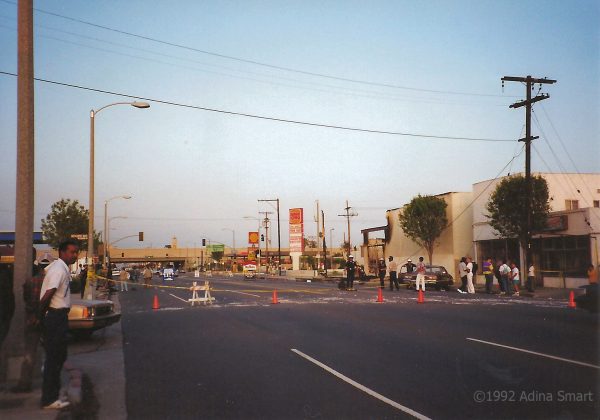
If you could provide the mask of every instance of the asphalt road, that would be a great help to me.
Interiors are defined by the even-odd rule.
[[[385,303],[376,303],[376,288],[360,285],[357,292],[339,291],[334,284],[285,282],[281,280],[247,280],[213,277],[211,281],[215,305],[191,307],[185,300],[192,294],[183,289],[138,290],[120,294],[125,361],[127,411],[130,419],[171,418],[311,418],[356,419],[411,418],[598,418],[599,406],[598,318],[586,312],[565,307],[564,302],[481,296],[466,296],[448,292],[427,292],[425,304],[417,304],[415,291],[384,292]],[[170,285],[186,287],[195,279],[183,276]],[[273,288],[278,290],[279,305],[271,304]],[[162,309],[151,310],[155,292]]]

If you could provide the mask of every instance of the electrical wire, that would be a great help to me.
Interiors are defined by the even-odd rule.
[[[226,77],[291,88],[358,97],[374,99],[437,104],[482,107],[480,106],[506,107],[506,104],[492,104],[480,102],[467,103],[453,102],[432,98],[427,99],[410,97],[402,95],[362,89],[350,88],[328,84],[307,81],[263,73],[241,70],[169,54],[162,53],[142,48],[134,47],[127,45],[56,28],[45,25],[35,24],[36,27],[46,29],[97,42],[167,58],[193,63],[202,66],[212,67],[229,71],[273,79],[277,79],[305,85],[322,87],[320,89],[303,86],[299,86],[242,76],[225,73],[213,70],[208,70],[136,55],[129,54],[118,51],[102,48],[47,35],[35,34],[36,38],[46,39],[107,53],[145,61],[152,62],[184,69]],[[0,28],[8,29],[17,32],[16,28],[0,24]],[[7,20],[13,20],[1,15],[0,18]]]
[[[484,142],[515,142],[511,139],[501,139],[435,135],[368,129],[336,125],[295,120],[252,114],[219,109],[179,103],[172,101],[122,93],[78,85],[39,78],[34,78],[36,81],[55,85],[117,96],[184,108],[193,109],[229,115],[251,118],[269,121],[292,124],[325,128],[364,133],[422,138]],[[0,70],[0,74],[17,77],[17,74]]]
[[[506,97],[505,95],[477,93],[456,91],[429,89],[411,87],[351,78],[348,78],[286,67],[233,56],[200,49],[193,47],[164,40],[98,24],[89,21],[60,14],[37,8],[32,9],[39,13],[48,15],[112,32],[165,45],[211,56],[264,67],[289,72],[311,76],[359,84],[414,91],[431,93],[455,95],[493,97]],[[9,4],[16,5],[15,1],[1,0],[0,1]]]

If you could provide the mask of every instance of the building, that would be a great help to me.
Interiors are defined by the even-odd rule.
[[[541,232],[534,232],[532,236],[532,259],[538,271],[537,284],[547,287],[576,287],[588,283],[585,274],[590,263],[598,267],[598,237],[600,230],[600,174],[546,173],[538,173],[547,180],[551,212],[545,229]],[[492,193],[503,178],[499,178],[473,184],[473,236],[475,243],[475,253],[481,266],[482,259],[486,257],[510,259],[520,263],[522,257],[517,239],[500,239],[487,221],[485,207]]]
[[[446,214],[448,221],[448,226],[442,233],[434,250],[432,264],[444,266],[456,280],[458,262],[462,256],[473,254],[473,231],[472,227],[473,209],[470,205],[472,201],[472,192],[449,192],[436,195],[447,203]],[[391,255],[400,264],[404,264],[409,257],[414,261],[420,256],[424,257],[427,263],[428,257],[427,251],[419,246],[404,234],[400,226],[398,217],[403,208],[394,208],[386,211],[387,225],[362,230],[363,242],[361,249],[363,257],[370,273],[375,274],[377,261],[381,256],[386,259]],[[378,235],[372,238],[371,235]]]

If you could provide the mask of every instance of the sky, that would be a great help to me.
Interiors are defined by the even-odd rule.
[[[535,105],[532,134],[541,136],[533,145],[532,170],[538,172],[599,172],[600,8],[598,1],[203,1],[35,1],[35,76],[40,79],[122,94],[126,97],[37,81],[35,85],[35,229],[55,201],[68,197],[88,206],[90,111],[117,102],[146,98],[152,107],[144,110],[122,105],[106,108],[96,115],[96,228],[102,230],[104,200],[115,196],[131,195],[133,199],[111,201],[109,216],[124,216],[111,222],[110,240],[145,231],[144,243],[128,238],[120,246],[162,247],[175,235],[181,247],[199,245],[203,237],[230,245],[234,229],[238,248],[246,246],[247,231],[256,230],[258,212],[275,210],[257,199],[281,199],[282,247],[288,247],[288,208],[304,207],[307,235],[315,235],[313,219],[317,199],[325,215],[326,231],[333,229],[333,245],[340,245],[346,227],[342,212],[347,199],[357,216],[352,218],[352,243],[358,246],[363,228],[386,225],[385,210],[402,206],[418,194],[437,194],[449,191],[471,191],[472,184],[524,169],[524,154],[517,140],[524,136],[524,108],[509,109],[510,104],[525,98],[524,84],[500,82],[503,76],[547,77],[558,82],[540,89],[551,97]],[[16,77],[0,73],[0,230],[14,230],[15,204],[20,194],[16,182]],[[17,73],[17,35],[16,2],[0,0],[0,72]],[[388,134],[304,125],[208,111],[197,107],[282,119],[375,131],[436,136],[443,138]],[[446,137],[486,139],[476,142]]]

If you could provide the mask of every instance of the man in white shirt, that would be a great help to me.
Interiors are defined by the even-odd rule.
[[[520,281],[519,270],[515,263],[513,261],[511,264],[510,278],[512,281],[513,286],[515,290],[514,296],[518,296],[520,295],[519,290],[519,285]]]
[[[472,257],[467,257],[466,271],[467,273],[467,293],[472,294],[476,293],[475,292],[473,281],[473,277],[474,275],[473,271],[474,269],[473,262],[471,258]]]
[[[500,281],[502,282],[502,290],[499,295],[502,295],[509,294],[510,292],[508,278],[510,271],[510,267],[506,264],[506,260],[502,259],[502,264],[499,268],[500,275],[501,277]]]
[[[59,400],[62,368],[67,356],[68,313],[71,305],[70,296],[70,284],[71,278],[69,266],[76,261],[79,250],[78,244],[72,240],[66,240],[59,245],[59,258],[47,267],[40,294],[40,315],[43,321],[44,329],[44,344],[46,355],[44,366],[41,406],[46,409],[61,409],[69,405],[69,402]]]
[[[460,293],[467,293],[467,269],[466,258],[462,257],[458,266],[459,270],[459,276],[461,280],[461,286],[456,290]]]
[[[423,261],[423,257],[419,257],[419,261],[416,265],[416,270],[417,274],[416,279],[415,290],[418,291],[420,286],[421,288],[424,293],[425,289],[425,275],[426,269],[425,265]]]

